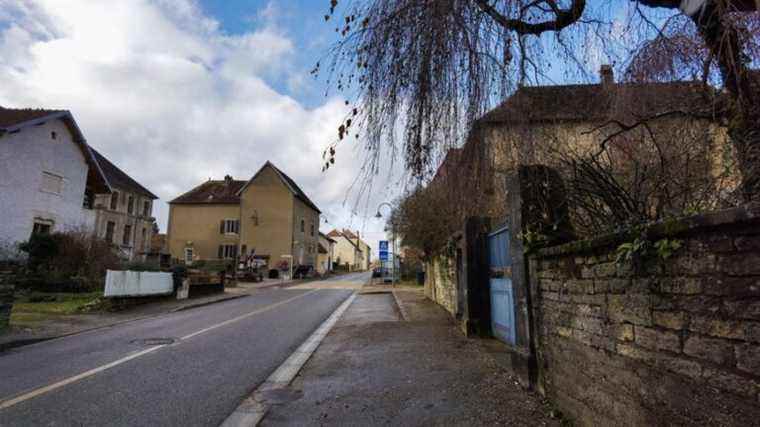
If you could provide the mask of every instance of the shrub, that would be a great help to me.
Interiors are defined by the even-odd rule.
[[[81,292],[90,291],[102,288],[107,269],[116,269],[122,264],[113,246],[104,240],[98,238],[86,231],[70,231],[46,235],[36,234],[19,247],[28,254],[27,269],[33,278],[30,288],[42,290],[49,290],[69,292]]]

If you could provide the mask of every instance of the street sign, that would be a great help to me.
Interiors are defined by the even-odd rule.
[[[388,250],[388,241],[382,240],[380,240],[379,243],[379,252],[387,252]]]
[[[388,261],[389,257],[388,256],[388,252],[386,249],[385,251],[381,250],[379,253],[379,260],[382,261]]]

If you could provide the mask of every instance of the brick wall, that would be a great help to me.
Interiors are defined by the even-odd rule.
[[[14,290],[15,286],[14,281],[15,276],[8,272],[4,272],[0,271],[0,332],[4,331],[8,327],[13,303]]]
[[[543,249],[529,260],[537,336],[538,388],[580,425],[651,425],[674,424],[717,425],[748,425],[758,423],[760,415],[760,207],[754,206],[723,211],[656,225],[646,230],[647,240],[675,239],[684,246],[667,259],[656,256],[646,257],[635,267],[629,263],[615,263],[617,246],[633,237],[620,234]]]

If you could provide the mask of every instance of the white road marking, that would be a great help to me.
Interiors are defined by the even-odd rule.
[[[270,405],[265,399],[264,391],[286,388],[316,350],[319,345],[355,298],[358,292],[354,292],[351,296],[344,301],[297,349],[246,399],[226,418],[221,427],[254,427],[263,419],[269,409]]]
[[[148,354],[170,345],[168,344],[162,344],[138,352],[117,360],[49,385],[38,388],[8,400],[0,400],[0,410],[6,409],[24,401],[31,399],[97,374],[132,360]],[[315,289],[310,291],[264,307],[192,333],[180,338],[180,343],[191,338],[213,330],[270,310],[293,301],[300,298],[318,291],[320,289]]]

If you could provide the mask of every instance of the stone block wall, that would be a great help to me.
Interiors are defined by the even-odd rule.
[[[760,421],[760,207],[754,206],[728,210],[655,225],[644,231],[647,241],[674,240],[683,246],[666,260],[653,249],[636,263],[616,263],[616,250],[621,243],[632,240],[635,236],[622,234],[546,248],[529,258],[531,290],[535,302],[533,312],[537,333],[538,388],[580,425],[751,425]]]
[[[456,261],[455,257],[451,257],[444,255],[439,255],[426,264],[425,291],[426,296],[444,308],[453,315],[457,315],[457,290]]]
[[[4,331],[8,328],[13,304],[15,284],[15,276],[10,272],[6,272],[0,271],[0,333]]]

